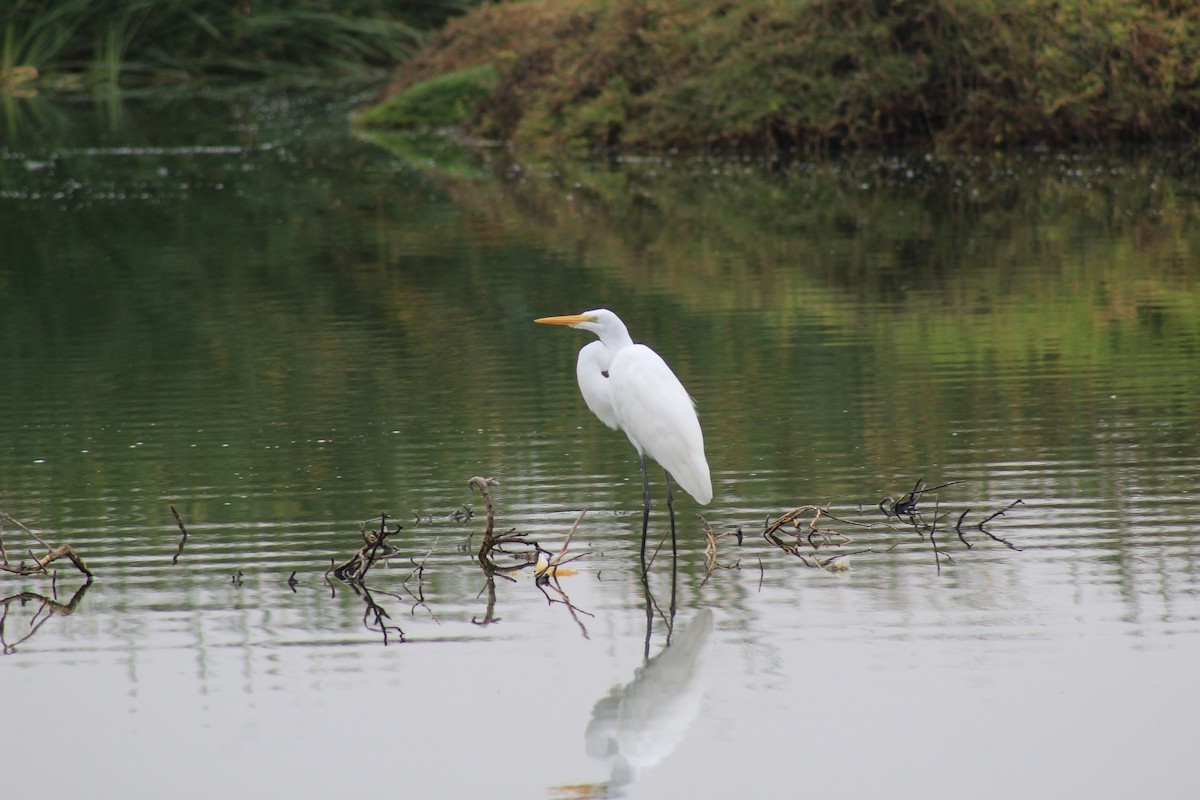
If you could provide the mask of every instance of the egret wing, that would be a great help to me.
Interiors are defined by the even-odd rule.
[[[619,419],[613,405],[611,384],[607,374],[609,358],[605,346],[599,341],[594,341],[580,349],[577,361],[577,381],[587,406],[604,424],[613,429],[619,429]]]
[[[621,427],[638,450],[650,456],[672,475],[683,489],[703,505],[712,499],[711,477],[704,453],[703,435],[692,400],[677,377],[663,359],[648,346],[637,344],[621,349],[613,359],[608,371],[611,403]]]

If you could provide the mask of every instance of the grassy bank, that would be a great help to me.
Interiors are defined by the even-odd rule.
[[[86,89],[101,85],[136,85],[185,81],[199,77],[228,80],[349,76],[388,69],[417,49],[424,31],[444,24],[446,19],[467,9],[472,0],[348,0],[336,3],[317,0],[179,0],[167,4],[150,0],[17,0],[0,9],[0,93],[31,93],[40,87]]]
[[[1200,129],[1200,6],[1181,0],[814,0],[728,2],[724,0],[531,0],[481,7],[453,22],[407,65],[391,89],[399,104],[408,92],[426,91],[425,80],[446,80],[468,68],[492,67],[486,92],[474,86],[458,122],[472,135],[508,140],[533,150],[614,148],[632,150],[717,147],[798,148],[805,151],[908,146],[1014,146],[1190,140]],[[363,118],[368,125],[421,125],[421,118],[385,105]]]

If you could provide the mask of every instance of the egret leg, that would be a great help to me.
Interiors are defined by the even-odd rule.
[[[666,487],[666,492],[670,523],[670,527],[672,540],[672,548],[673,562],[676,555],[676,534],[675,517],[673,493],[672,493],[670,476],[668,472],[664,469],[664,476]]]
[[[648,529],[648,523],[651,505],[651,497],[649,480],[644,455],[639,452],[639,462],[643,479],[644,501],[643,524],[641,546],[641,555],[643,566],[645,563],[645,558]]]
[[[672,542],[671,583],[670,618],[668,625],[667,643],[669,647],[672,633],[676,607],[677,555],[675,525],[674,502],[669,473],[664,470],[667,494],[667,502],[669,512]]]

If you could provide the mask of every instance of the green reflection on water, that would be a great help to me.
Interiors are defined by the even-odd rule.
[[[403,737],[404,779],[496,792],[493,776],[517,774],[541,787],[601,779],[576,767],[544,771],[582,757],[585,725],[685,644],[699,608],[715,608],[714,673],[693,737],[712,747],[687,759],[685,749],[656,769],[701,776],[710,795],[711,764],[740,763],[729,742],[885,732],[854,752],[895,753],[896,736],[974,726],[957,740],[1031,742],[1026,757],[1052,753],[1044,774],[1094,774],[1083,760],[1064,773],[1060,742],[1137,741],[1155,756],[1188,739],[1160,715],[1194,671],[1187,662],[1200,596],[1200,347],[1195,164],[1183,156],[1031,155],[821,164],[703,159],[516,166],[502,152],[427,168],[439,148],[406,150],[420,165],[347,135],[345,105],[316,95],[132,100],[99,113],[84,103],[47,109],[0,150],[0,510],[77,547],[99,577],[85,592],[73,574],[50,580],[1,577],[15,716],[34,724],[21,742],[42,743],[38,721],[74,719],[95,764],[72,773],[124,782],[158,764],[163,786],[250,783],[207,767],[236,747],[255,775],[354,761],[363,724],[420,733]],[[633,449],[586,412],[573,381],[574,353],[587,339],[533,318],[608,304],[665,356],[699,401],[717,498],[702,512],[718,531],[747,527],[744,549],[720,549],[725,565],[704,584],[697,507],[681,497],[678,649],[660,650],[675,581],[664,562],[652,569],[653,602],[634,577],[641,496]],[[955,563],[936,569],[923,542],[885,552],[891,536],[856,532],[854,546],[877,548],[837,578],[801,568],[754,535],[765,515],[831,500],[840,512],[909,489],[917,478],[967,481],[943,494],[944,508],[973,507],[974,521],[1020,496],[1027,503],[995,526],[1026,549],[1017,554],[973,534],[969,554],[944,530]],[[590,509],[572,546],[587,554],[562,581],[582,613],[549,604],[532,583],[499,583],[493,608],[480,570],[461,543],[479,518],[463,525],[443,516],[467,502],[470,475],[499,475],[499,520],[555,550],[582,505]],[[388,510],[404,525],[399,566],[372,572],[377,597],[411,644],[386,648],[347,586],[332,596],[321,574],[360,546],[358,521]],[[460,770],[462,731],[493,724],[480,770]],[[427,558],[420,605],[401,588],[408,558]],[[177,566],[174,504],[192,532]],[[10,528],[4,538],[14,561],[25,542]],[[534,769],[513,770],[533,749],[546,756]]]
[[[1185,154],[919,156],[818,164],[772,159],[674,158],[567,166],[515,164],[501,152],[486,152],[473,168],[425,169],[430,150],[420,150],[421,169],[345,132],[346,105],[313,94],[129,101],[115,114],[79,105],[54,107],[44,135],[10,136],[0,165],[3,392],[0,396],[0,500],[17,516],[115,522],[117,506],[158,520],[163,497],[185,496],[191,517],[215,522],[362,518],[382,509],[448,510],[469,499],[462,484],[473,473],[508,476],[522,503],[589,504],[585,487],[547,488],[541,476],[571,474],[619,507],[637,501],[636,470],[626,444],[593,421],[576,396],[571,365],[583,338],[537,330],[532,318],[608,304],[669,359],[698,400],[720,496],[775,513],[804,500],[871,500],[929,472],[959,471],[987,481],[996,463],[1069,461],[1083,465],[1081,476],[1052,478],[1101,503],[1120,496],[1124,480],[1112,470],[1137,448],[1140,486],[1185,493],[1200,457],[1200,240],[1194,158]],[[1147,469],[1158,458],[1185,468]]]

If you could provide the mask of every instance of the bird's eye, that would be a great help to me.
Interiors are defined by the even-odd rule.
[[[609,374],[608,370],[602,370],[601,373],[603,377],[608,378]]]

